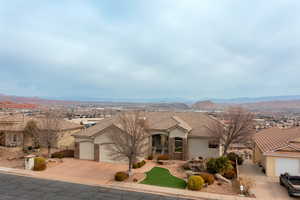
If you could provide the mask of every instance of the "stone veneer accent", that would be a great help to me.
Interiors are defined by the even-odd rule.
[[[75,158],[79,159],[80,151],[79,145],[80,146],[79,142],[75,142],[74,156],[74,158]]]
[[[98,162],[100,161],[100,155],[99,148],[100,150],[99,146],[101,145],[97,144],[94,144],[94,160]]]

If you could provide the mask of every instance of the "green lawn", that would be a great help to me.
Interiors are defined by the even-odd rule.
[[[145,184],[160,186],[166,187],[179,188],[183,189],[186,187],[186,183],[185,181],[181,179],[171,175],[168,169],[157,167],[155,167],[145,174],[147,175],[145,179],[140,183]]]

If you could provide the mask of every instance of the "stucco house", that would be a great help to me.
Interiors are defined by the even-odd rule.
[[[253,161],[256,163],[260,164],[265,170],[267,176],[274,177],[280,176],[280,174],[287,172],[294,175],[300,175],[300,128],[281,129],[276,127],[272,128],[266,129],[255,134],[254,138],[255,148],[254,146]]]
[[[145,156],[160,154],[168,154],[170,159],[182,160],[186,160],[201,156],[205,158],[210,157],[215,157],[219,156],[221,151],[218,140],[217,142],[208,131],[206,127],[209,123],[215,122],[215,120],[207,115],[198,112],[145,112],[144,117],[148,122],[148,129],[149,137],[148,141],[145,145],[148,150]],[[112,145],[108,135],[113,131],[118,131],[116,123],[118,116],[114,116],[116,117],[104,119],[94,126],[81,131],[73,135],[75,138],[75,157],[82,159],[109,162],[115,162],[111,156],[110,145]]]
[[[28,121],[32,120],[36,121],[38,127],[40,131],[43,131],[43,127],[39,118],[34,118],[18,115],[13,115],[11,116],[4,116],[0,118],[0,146],[12,147],[25,146],[32,146],[32,140],[30,136],[24,134],[24,129]],[[57,148],[74,148],[74,139],[71,135],[83,129],[83,126],[69,122],[65,120],[61,120],[61,122],[58,130],[59,134],[58,141],[56,141],[54,146]],[[42,138],[40,142],[42,147],[47,145],[43,143]]]

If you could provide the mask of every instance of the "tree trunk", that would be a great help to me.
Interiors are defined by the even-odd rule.
[[[132,174],[132,157],[130,157],[129,160],[128,172],[129,176]]]
[[[48,158],[51,158],[51,145],[48,144]]]
[[[223,156],[227,155],[228,147],[229,149],[229,144],[225,144],[224,147]]]

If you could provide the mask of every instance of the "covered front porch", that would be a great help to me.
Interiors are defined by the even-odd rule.
[[[171,160],[187,160],[188,156],[187,155],[187,149],[188,151],[187,144],[187,140],[186,138],[178,137],[173,137],[169,135],[171,134],[165,133],[153,133],[150,138],[150,145],[151,143],[150,150],[150,155],[154,156],[159,155],[163,155],[167,154]]]

